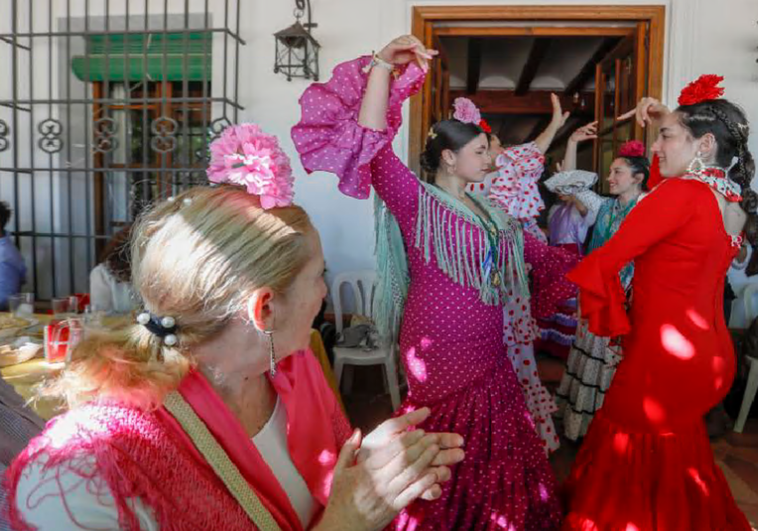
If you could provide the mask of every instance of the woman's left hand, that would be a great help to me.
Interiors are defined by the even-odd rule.
[[[395,39],[388,44],[377,54],[379,58],[388,63],[396,65],[403,65],[415,61],[423,71],[428,71],[428,63],[438,52],[432,49],[427,49],[419,39],[412,35],[405,35]]]
[[[358,462],[362,462],[381,453],[386,454],[385,459],[392,458],[403,451],[402,438],[411,429],[428,418],[431,412],[428,408],[422,408],[401,416],[385,421],[363,439],[357,458]],[[464,457],[462,448],[464,441],[460,435],[452,433],[424,433],[422,437],[439,446],[440,450],[431,465],[430,471],[442,469],[460,462]],[[430,500],[436,498],[431,489],[423,493],[422,498]]]

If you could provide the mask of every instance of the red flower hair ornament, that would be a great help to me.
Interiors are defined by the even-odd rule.
[[[695,81],[686,86],[682,91],[678,99],[678,104],[681,106],[694,105],[706,101],[718,99],[724,95],[724,88],[718,85],[725,79],[721,76],[710,74],[706,74],[701,76]]]
[[[618,156],[623,158],[638,157],[645,157],[645,147],[643,143],[637,140],[632,140],[625,143],[619,148],[618,152]]]
[[[491,127],[486,120],[482,118],[478,124],[481,129],[487,134],[491,134],[492,130]]]

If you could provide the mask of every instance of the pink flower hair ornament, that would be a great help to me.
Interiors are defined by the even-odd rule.
[[[210,144],[211,160],[206,173],[210,181],[217,184],[227,183],[245,186],[249,194],[259,196],[262,209],[288,206],[292,203],[294,195],[293,185],[294,179],[289,159],[280,146],[276,137],[263,132],[258,125],[250,122],[227,127],[218,138]]]
[[[457,97],[453,103],[454,111],[453,118],[464,123],[472,123],[478,126],[482,120],[480,111],[472,101],[463,97]]]

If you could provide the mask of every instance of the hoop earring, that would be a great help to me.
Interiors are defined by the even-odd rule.
[[[277,372],[277,364],[275,352],[274,342],[273,331],[264,330],[263,333],[267,336],[269,343],[269,348],[270,362],[269,373],[272,378],[276,376]]]
[[[693,159],[690,163],[688,167],[687,172],[693,174],[697,176],[701,176],[707,167],[705,163],[702,158],[702,154],[699,150]]]

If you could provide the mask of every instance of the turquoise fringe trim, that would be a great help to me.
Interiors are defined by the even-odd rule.
[[[503,280],[498,287],[493,285],[491,275],[486,275],[484,263],[490,244],[485,232],[486,228],[477,215],[464,204],[433,185],[421,182],[414,246],[422,251],[424,259],[428,264],[433,255],[438,267],[454,282],[464,287],[471,287],[479,291],[480,299],[484,304],[492,306],[504,304],[509,300],[509,294],[528,297],[528,277],[524,261],[524,244],[521,224],[483,198],[468,195],[483,210],[487,212],[499,230],[499,261],[495,266]],[[381,199],[375,195],[376,254],[378,265],[378,280],[374,302],[374,321],[386,339],[389,331],[398,332],[410,281],[405,247],[398,224]]]

